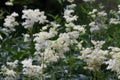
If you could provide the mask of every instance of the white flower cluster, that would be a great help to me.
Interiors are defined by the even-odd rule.
[[[115,25],[120,23],[119,19],[114,18],[110,18],[109,24],[115,24]]]
[[[21,62],[23,65],[23,74],[28,76],[29,77],[36,77],[40,76],[41,73],[42,75],[43,69],[43,68],[47,67],[44,65],[44,67],[41,63],[41,66],[35,65],[32,64],[33,60],[31,58],[29,59],[24,60]]]
[[[73,16],[74,10],[74,8],[77,6],[74,4],[70,4],[72,5],[68,5],[64,11],[64,16],[63,16],[65,19],[67,23],[65,24],[66,28],[66,32],[67,30],[68,32],[72,30],[71,29],[79,31],[81,33],[85,33],[85,30],[83,26],[80,25],[76,25],[75,26],[74,21],[77,21],[78,16],[74,15]]]
[[[74,32],[64,33],[60,33],[60,34],[57,40],[49,40],[50,37],[49,35],[51,33],[47,33],[47,34],[46,36],[49,36],[49,37],[47,37],[45,40],[45,35],[42,35],[41,34],[41,33],[43,34],[43,32],[41,32],[40,31],[39,36],[36,36],[34,40],[36,41],[35,47],[36,51],[35,53],[36,57],[37,60],[44,61],[46,63],[52,62],[56,62],[59,58],[65,58],[64,53],[70,50],[69,46],[75,43],[77,43],[77,40],[76,40],[79,36],[79,32],[75,31]],[[52,35],[51,37],[53,37]],[[43,50],[45,51],[42,51]]]
[[[76,4],[70,4],[72,5],[68,5],[66,9],[64,11],[64,16],[63,16],[65,19],[67,23],[69,23],[73,21],[76,21],[78,17],[79,16],[74,15],[73,17],[72,13],[74,13],[74,10],[73,10],[76,6]]]
[[[103,41],[90,41],[93,43],[94,47],[87,48],[83,48],[83,50],[81,52],[81,56],[78,57],[83,60],[83,61],[87,63],[87,65],[83,68],[88,69],[94,71],[99,71],[99,70],[101,66],[107,58],[105,57],[108,55],[108,51],[107,50],[103,50],[101,49],[103,44],[106,42]]]
[[[99,11],[97,9],[93,9],[92,11],[87,14],[91,15],[92,18],[96,18],[96,13]]]
[[[9,6],[13,6],[14,5],[13,2],[15,0],[10,0],[6,2],[5,1],[5,5]]]
[[[17,76],[17,72],[16,72],[13,70],[17,67],[18,63],[18,60],[13,61],[15,62],[7,62],[7,66],[11,67],[9,68],[11,69],[7,68],[4,64],[2,67],[0,73],[4,76],[5,76],[4,80],[14,80]]]
[[[73,4],[72,5],[68,5],[64,12],[64,16],[63,16],[65,19],[67,23],[64,25],[68,28],[72,27],[74,29],[63,33],[58,33],[59,31],[59,26],[61,25],[54,23],[56,22],[51,22],[51,23],[45,26],[44,25],[41,31],[41,32],[34,34],[35,48],[36,50],[35,55],[37,60],[46,63],[54,62],[58,61],[59,58],[65,58],[64,52],[65,53],[71,50],[70,49],[69,47],[74,44],[76,43],[77,45],[78,41],[77,40],[79,36],[81,33],[85,33],[85,31],[84,27],[83,27],[79,25],[75,25],[74,22],[75,21],[77,20],[77,16],[72,15],[73,12],[74,14],[74,12],[73,8],[77,5]],[[55,37],[56,37],[58,38],[56,39],[51,39]],[[49,29],[49,31],[45,31],[48,29]]]
[[[15,71],[11,70],[10,70],[3,65],[1,70],[3,73],[3,75],[6,75],[10,77],[15,77],[16,73]]]
[[[108,69],[109,69],[113,71],[117,72],[119,80],[120,78],[120,48],[116,47],[109,47],[109,49],[111,49],[110,53],[108,54],[112,57],[107,61],[105,63],[107,64],[108,64],[107,70]]]
[[[34,26],[34,23],[39,22],[41,24],[45,23],[46,22],[47,22],[46,18],[47,18],[44,14],[44,12],[39,10],[40,9],[31,10],[33,9],[29,9],[21,11],[23,12],[22,19],[25,19],[25,23],[24,21],[22,25],[25,27],[23,28],[30,29]]]
[[[19,15],[15,12],[14,12],[9,16],[8,16],[3,20],[5,21],[3,25],[4,25],[4,28],[2,30],[7,33],[11,33],[11,32],[15,31],[15,26],[18,26],[19,25],[17,21],[15,21],[15,18]]]
[[[16,68],[18,64],[18,60],[13,61],[15,62],[7,62],[7,65],[11,67],[12,68]]]
[[[110,13],[112,13],[115,17],[114,18],[110,18],[109,23],[110,24],[116,24],[114,25],[119,24],[120,24],[120,20],[119,16],[120,12],[120,5],[118,5],[118,11],[116,12],[117,11],[112,11],[112,9]]]
[[[42,31],[38,33],[34,34],[35,47],[36,51],[35,53],[36,57],[37,60],[42,62],[43,61],[47,62],[45,63],[57,61],[58,57],[55,53],[55,51],[50,48],[52,47],[50,47],[52,43],[52,40],[48,40],[56,36],[57,34],[56,28],[60,25],[52,22],[51,25],[47,25],[52,27],[50,28],[49,32],[45,31]],[[44,27],[46,27],[45,25]]]
[[[95,20],[89,23],[90,28],[90,32],[98,31],[99,30],[103,28],[105,28],[105,22],[107,19],[107,13],[104,11],[100,11],[100,13],[97,9],[93,9],[92,11],[88,13],[88,14]]]
[[[89,24],[90,28],[90,32],[96,31],[100,30],[101,27],[99,27],[98,23],[94,22],[92,22]]]
[[[70,47],[69,49],[70,45],[74,45],[72,44],[77,43],[77,40],[76,40],[79,36],[80,35],[79,32],[75,31],[71,32],[65,33],[60,33],[59,38],[55,41],[53,41],[51,46],[56,52],[59,57],[64,58],[65,57],[64,54],[65,53],[68,51],[70,51]]]

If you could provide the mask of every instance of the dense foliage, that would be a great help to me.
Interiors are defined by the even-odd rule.
[[[0,10],[0,80],[119,80],[120,78],[120,41],[119,43],[120,38],[119,33],[120,35],[120,9],[119,0],[88,0],[19,0],[12,0],[6,1],[2,0],[4,1],[0,1],[1,5]]]

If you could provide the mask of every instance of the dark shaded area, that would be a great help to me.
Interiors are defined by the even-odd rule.
[[[96,3],[97,4],[101,3],[106,7],[104,8],[108,13],[109,10],[114,9],[115,10],[116,9],[118,4],[118,0],[97,0]]]
[[[15,0],[14,5],[15,6],[7,6],[6,7],[5,2],[9,0],[0,0],[0,8],[4,9],[10,12],[10,13],[14,11],[19,12],[20,14],[21,10],[23,10],[25,5],[26,7],[27,5],[27,8],[35,9],[38,8],[41,10],[47,12],[45,13],[50,13],[54,15],[59,14],[60,14],[64,6],[64,4],[68,4],[66,3],[62,4],[62,5],[58,3],[58,0]],[[108,10],[112,9],[110,8],[115,8],[117,5],[117,0],[96,0],[96,5],[100,3],[103,3],[105,5],[105,9]],[[74,0],[76,1],[73,3],[79,4],[77,5],[84,3],[82,0]]]

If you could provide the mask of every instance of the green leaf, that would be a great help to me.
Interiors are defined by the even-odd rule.
[[[57,0],[59,4],[63,5],[62,4],[62,0]]]

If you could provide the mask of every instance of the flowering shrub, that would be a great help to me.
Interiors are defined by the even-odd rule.
[[[66,7],[63,7],[63,12],[61,9],[61,14],[55,16],[48,14],[43,11],[39,9],[30,9],[26,8],[21,11],[22,15],[16,12],[11,13],[4,18],[4,22],[1,24],[3,25],[0,29],[0,80],[116,80],[120,79],[120,45],[119,41],[120,37],[119,36],[120,30],[119,26],[120,22],[119,16],[120,12],[120,4],[117,10],[109,10],[108,12],[104,9],[104,5],[100,4],[96,6],[94,6],[96,2],[95,0],[83,0],[83,4],[88,6],[81,5],[77,5],[74,0],[67,0],[67,4],[64,0],[57,0],[61,4],[66,3]],[[5,3],[8,6],[13,6],[15,1],[16,0],[10,0]],[[83,16],[80,16],[77,11],[80,10]],[[84,17],[83,22],[78,22],[82,20]],[[52,16],[52,19],[48,18]],[[88,20],[85,23],[84,20]],[[20,31],[20,29],[23,30],[24,31]],[[84,16],[87,16],[86,19]]]

